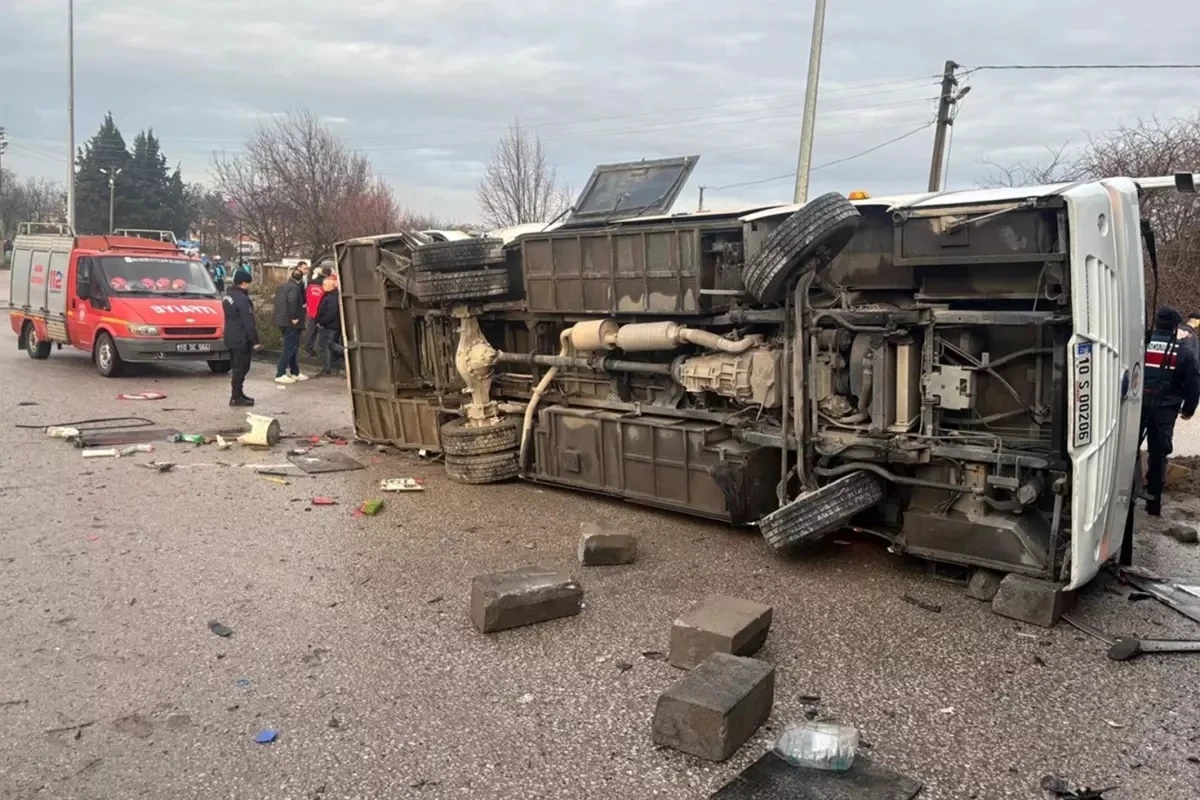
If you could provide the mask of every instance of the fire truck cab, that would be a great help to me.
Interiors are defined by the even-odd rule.
[[[121,235],[76,236],[68,226],[23,223],[15,239],[10,277],[9,311],[11,328],[18,337],[18,346],[35,359],[47,359],[53,347],[67,345],[91,354],[99,372],[107,378],[121,375],[126,364],[194,360],[205,360],[213,372],[226,372],[231,367],[223,341],[223,312],[218,291],[200,260],[182,255],[173,242]]]

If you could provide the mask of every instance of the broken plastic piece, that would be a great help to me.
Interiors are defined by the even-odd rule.
[[[149,453],[154,451],[153,445],[149,444],[137,444],[126,447],[120,451],[120,456],[124,457],[140,453]]]
[[[168,396],[165,393],[153,391],[133,393],[122,393],[115,396],[120,400],[157,400],[164,399]]]
[[[238,441],[242,444],[263,447],[274,447],[281,439],[281,430],[278,421],[274,418],[256,414],[247,413],[247,422],[251,428],[249,432],[239,437]]]
[[[358,510],[360,515],[371,516],[377,515],[384,505],[382,500],[375,499],[364,501]]]
[[[208,627],[213,634],[223,638],[227,638],[233,634],[234,630],[216,620],[212,620],[208,622]]]
[[[780,735],[773,748],[775,753],[795,766],[842,772],[853,766],[859,744],[859,734],[854,726],[831,723],[806,721],[791,725]]]
[[[232,443],[227,441],[224,437],[218,434],[216,437],[216,442],[218,449],[223,450],[229,449],[232,445]]]
[[[260,731],[255,735],[254,740],[256,743],[263,744],[273,743],[278,737],[278,731],[268,728]]]
[[[52,438],[75,439],[81,434],[78,428],[67,426],[52,426],[45,429],[46,434]]]
[[[331,498],[323,497],[314,497],[310,500],[313,506],[330,506],[337,505],[337,501]]]
[[[269,475],[260,475],[264,480],[269,481],[276,484],[285,486],[290,485],[290,482],[283,478]]]
[[[82,451],[82,457],[86,459],[90,458],[111,457],[117,457],[119,454],[115,448],[106,448],[102,449],[86,449]]]
[[[385,492],[405,492],[424,491],[425,487],[422,479],[408,478],[394,478],[381,480],[380,489]]]

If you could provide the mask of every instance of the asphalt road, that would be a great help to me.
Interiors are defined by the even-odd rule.
[[[77,449],[15,426],[135,413],[187,432],[236,426],[244,417],[227,406],[227,380],[195,367],[148,370],[120,381],[102,379],[83,354],[61,351],[38,363],[16,349],[14,335],[0,336],[0,798],[651,798],[704,798],[767,749],[772,736],[801,715],[803,695],[821,695],[823,714],[858,726],[875,760],[925,782],[924,798],[1032,798],[1044,773],[1059,773],[1094,786],[1121,785],[1110,797],[1192,800],[1200,792],[1200,656],[1153,656],[1122,664],[1107,661],[1101,644],[1066,626],[1044,631],[1004,619],[870,541],[851,541],[804,561],[784,561],[768,552],[756,535],[589,496],[520,484],[472,488],[449,483],[438,464],[353,444],[346,447],[367,469],[275,484],[238,465],[282,462],[282,455],[161,443],[154,454],[84,461]],[[649,733],[655,700],[680,674],[642,652],[666,649],[671,619],[711,591],[771,602],[776,616],[763,656],[779,668],[771,721],[731,761],[717,766],[653,746]],[[527,564],[571,569],[586,589],[581,616],[485,637],[469,626],[465,601],[473,574]],[[351,424],[344,384],[321,380],[276,390],[269,366],[257,365],[247,388],[290,434],[316,434]],[[1113,633],[1195,637],[1197,626],[1151,601],[1134,603],[1097,585],[1084,594],[1079,615]],[[579,525],[599,517],[641,535],[643,558],[630,567],[583,570],[574,561]],[[1200,572],[1196,552],[1149,529],[1139,535],[1139,561],[1162,572]],[[350,512],[387,476],[425,477],[427,492],[389,497],[380,516],[354,518]],[[163,402],[118,401],[118,391],[166,391]],[[900,599],[906,593],[944,606],[933,614]],[[142,466],[155,457],[180,463],[163,475]],[[265,727],[280,732],[272,745],[252,740]],[[235,630],[228,639],[209,632],[209,619]],[[337,507],[310,507],[317,494],[337,498]]]

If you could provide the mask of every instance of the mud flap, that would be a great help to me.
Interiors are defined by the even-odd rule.
[[[839,529],[856,515],[879,503],[884,497],[884,490],[879,479],[869,472],[858,470],[814,491],[805,493],[791,502],[759,520],[758,527],[767,544],[776,550],[782,551],[815,542]]]

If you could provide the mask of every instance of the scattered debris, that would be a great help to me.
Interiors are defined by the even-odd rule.
[[[33,401],[19,401],[16,406],[23,407],[36,406],[40,404],[34,401]]]
[[[313,506],[333,506],[338,504],[335,499],[326,497],[314,497],[310,499]]]
[[[240,688],[249,688],[252,684],[251,680],[245,677],[236,679],[235,685]]]
[[[82,432],[73,438],[78,447],[109,447],[152,442],[161,442],[180,432],[170,428],[152,428],[142,427],[129,430],[102,430],[91,432]]]
[[[1048,663],[1040,656],[1035,653],[1032,657],[1033,662],[1037,665],[1045,667]]]
[[[290,485],[290,482],[284,478],[260,473],[260,476],[265,480],[279,485],[286,486]]]
[[[114,448],[95,448],[91,449],[84,449],[81,456],[86,459],[94,458],[117,457],[120,452]]]
[[[385,479],[380,482],[380,489],[384,492],[417,492],[426,490],[422,479],[402,477],[403,478],[395,478]]]
[[[208,627],[213,634],[226,639],[234,633],[233,629],[216,620],[212,620],[208,622]]]
[[[939,713],[944,714],[951,715],[955,713],[955,706],[949,706],[939,710]]]
[[[1121,569],[1120,576],[1137,588],[1152,595],[1161,602],[1194,621],[1200,622],[1200,578],[1162,578],[1146,570],[1131,568]]]
[[[906,593],[900,598],[904,601],[914,606],[933,613],[942,613],[942,604],[920,600]]]
[[[1040,785],[1043,790],[1063,800],[1104,800],[1103,793],[1115,790],[1120,787],[1114,786],[1107,787],[1100,789],[1094,789],[1084,786],[1078,786],[1066,778],[1059,776],[1046,775],[1041,780]]]
[[[155,391],[148,391],[136,393],[121,393],[116,395],[116,399],[123,400],[145,401],[150,400],[159,400],[164,399],[168,396],[164,393]]]
[[[1188,544],[1197,544],[1200,540],[1200,534],[1195,526],[1179,522],[1174,522],[1166,525],[1160,530],[1163,534],[1181,543]]]
[[[254,737],[254,741],[259,744],[268,744],[277,740],[279,733],[274,729],[268,729],[270,728],[259,731]]]
[[[531,703],[534,699],[534,695],[529,693],[525,693],[515,701],[519,704],[524,705]]]
[[[1123,729],[1129,726],[1127,724],[1123,724],[1109,719],[1105,719],[1104,722],[1110,727],[1116,729]]]
[[[240,436],[238,441],[245,445],[261,447],[272,447],[278,444],[282,438],[280,426],[276,419],[262,415],[247,413],[247,423],[252,428],[249,432]]]
[[[218,434],[216,437],[216,443],[219,450],[226,450],[232,447],[232,443],[226,440],[222,435]]]
[[[95,725],[98,722],[94,720],[83,723],[76,724],[55,728],[45,730],[44,733],[48,735],[71,732],[77,732],[81,730]]]
[[[365,469],[364,465],[350,457],[338,452],[329,451],[324,453],[303,455],[289,455],[289,461],[308,474],[319,474],[332,473]]]
[[[1126,661],[1142,654],[1165,653],[1183,653],[1187,652],[1200,653],[1200,640],[1118,638],[1112,645],[1108,651],[1108,659],[1116,661]]]
[[[162,462],[153,461],[144,465],[148,468],[155,470],[160,473],[170,472],[176,465],[172,462]]]
[[[711,800],[760,800],[767,797],[786,797],[795,800],[825,800],[829,798],[861,799],[870,798],[886,798],[890,800],[914,800],[923,789],[922,783],[906,776],[875,765],[866,757],[857,758],[852,768],[844,773],[793,766],[773,752],[767,752],[711,796]]]
[[[207,443],[207,438],[202,434],[195,434],[175,433],[166,437],[167,443],[189,443],[197,445],[202,445]]]
[[[426,600],[426,604],[436,604],[441,602],[444,600],[443,596],[439,595]]]
[[[339,718],[332,714],[326,725],[332,729],[340,729],[342,726],[342,722]]]
[[[772,751],[794,766],[845,772],[852,767],[859,747],[859,732],[854,726],[827,722],[806,721],[789,725],[776,741]]]
[[[138,453],[149,453],[154,452],[154,447],[152,444],[145,443],[139,444],[131,445],[122,449],[119,454],[121,457],[125,457],[137,454]]]
[[[355,516],[375,516],[383,509],[383,500],[376,499],[364,501],[354,513]]]
[[[614,665],[619,672],[627,672],[633,668],[633,664],[626,661],[617,661]]]
[[[436,780],[422,778],[412,782],[409,784],[409,788],[422,789],[426,787],[430,787],[440,785],[440,782]]]
[[[164,407],[159,410],[166,412],[193,412],[197,410],[194,408],[174,407]]]
[[[662,661],[666,661],[667,657],[665,652],[654,650],[648,650],[641,653],[642,657],[649,660]]]
[[[6,700],[0,701],[0,708],[5,707],[10,707],[20,705],[28,705],[28,699],[18,699],[16,700]]]

